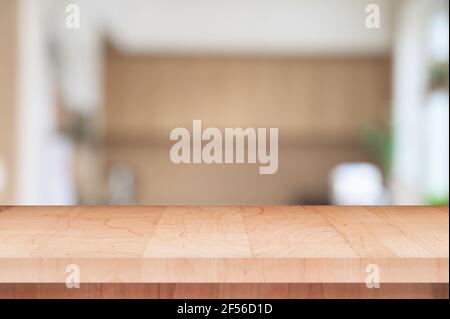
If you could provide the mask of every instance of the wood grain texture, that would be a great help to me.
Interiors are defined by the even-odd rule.
[[[2,294],[11,294],[11,286],[15,292],[22,285],[46,285],[56,287],[63,286],[67,276],[65,269],[69,263],[80,266],[81,285],[92,287],[104,284],[114,291],[126,284],[137,285],[146,291],[155,285],[159,287],[188,287],[183,284],[215,292],[210,296],[222,296],[221,289],[231,291],[242,284],[250,291],[257,289],[248,296],[262,296],[261,291],[273,284],[277,287],[274,297],[292,296],[283,292],[288,286],[299,291],[322,291],[324,295],[333,295],[333,284],[354,292],[349,295],[363,297],[377,294],[361,291],[367,277],[366,266],[373,263],[379,267],[381,285],[388,285],[390,292],[401,291],[400,287],[410,287],[404,294],[429,296],[448,294],[448,279],[449,221],[448,208],[436,207],[371,207],[295,206],[244,207],[234,206],[218,207],[166,206],[112,207],[12,207],[0,208],[0,281]]]
[[[364,299],[392,298],[399,299],[405,298],[424,299],[449,299],[449,289],[448,284],[384,284],[378,289],[369,289],[363,284],[307,284],[297,283],[289,284],[285,283],[259,284],[252,283],[198,284],[183,283],[179,284],[170,283],[130,284],[92,284],[82,284],[79,289],[67,289],[64,284],[0,284],[0,299],[34,299],[38,298],[53,299],[78,299],[95,298],[114,299],[121,298],[144,299],[209,299],[213,298],[224,299],[257,299],[261,298],[272,299]]]

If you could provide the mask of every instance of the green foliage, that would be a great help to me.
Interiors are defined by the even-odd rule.
[[[425,204],[429,205],[438,206],[448,206],[449,204],[449,198],[448,194],[444,196],[440,196],[432,195],[426,196],[425,200]]]
[[[393,140],[390,127],[386,124],[377,124],[371,123],[362,128],[362,138],[363,142],[367,147],[370,153],[373,155],[376,162],[382,170],[385,176],[389,175],[391,170],[393,154]]]

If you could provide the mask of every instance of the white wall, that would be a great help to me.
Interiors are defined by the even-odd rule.
[[[55,89],[54,68],[49,55],[49,39],[46,27],[45,11],[48,7],[49,1],[20,0],[18,25],[19,35],[18,95],[17,129],[17,176],[16,203],[23,205],[65,204],[74,204],[75,199],[70,178],[71,169],[69,160],[71,149],[67,142],[58,139],[55,133]]]
[[[439,185],[440,189],[447,187],[448,193],[448,138],[436,139],[430,131],[430,127],[434,126],[448,136],[448,121],[442,123],[433,111],[430,113],[427,104],[429,104],[429,75],[431,63],[429,44],[430,17],[436,8],[437,0],[408,0],[402,1],[396,19],[394,54],[394,90],[393,113],[394,144],[393,181],[394,201],[398,204],[423,204],[426,194],[434,187],[428,184]]]
[[[249,52],[273,53],[340,54],[385,53],[389,51],[391,42],[391,25],[392,1],[382,0],[231,0],[224,1],[214,0],[133,0],[129,1],[113,0],[106,3],[104,12],[107,12],[109,30],[116,41],[126,48],[139,51],[208,52]],[[378,4],[381,12],[381,29],[366,29],[365,22],[366,14],[365,9],[368,3]]]

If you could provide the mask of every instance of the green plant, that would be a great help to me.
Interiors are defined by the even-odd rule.
[[[362,139],[369,151],[374,157],[375,161],[381,168],[385,176],[389,175],[391,171],[393,152],[393,140],[390,125],[384,122],[385,123],[370,123],[362,128]]]
[[[427,205],[440,206],[448,206],[449,204],[449,198],[448,194],[444,196],[428,195],[427,197],[426,195],[425,202]]]

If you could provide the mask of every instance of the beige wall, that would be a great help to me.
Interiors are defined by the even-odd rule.
[[[125,162],[133,165],[137,172],[138,202],[148,204],[284,204],[312,202],[321,202],[327,198],[327,180],[330,169],[339,162],[371,160],[360,141],[360,132],[364,124],[387,115],[390,96],[390,61],[388,57],[328,57],[318,58],[296,57],[201,57],[128,56],[109,49],[106,65],[105,119],[107,143],[105,155],[108,166],[116,162]],[[280,144],[279,169],[277,174],[267,176],[259,175],[257,165],[175,165],[170,162],[169,153],[170,146],[169,133],[172,128],[182,126],[192,129],[192,119],[201,119],[204,126],[227,127],[278,127]]]
[[[0,3],[0,160],[7,172],[6,188],[4,192],[0,192],[0,203],[4,204],[13,202],[14,174],[14,143],[15,121],[16,99],[15,93],[16,89],[16,11],[18,1],[14,0],[1,0]]]

